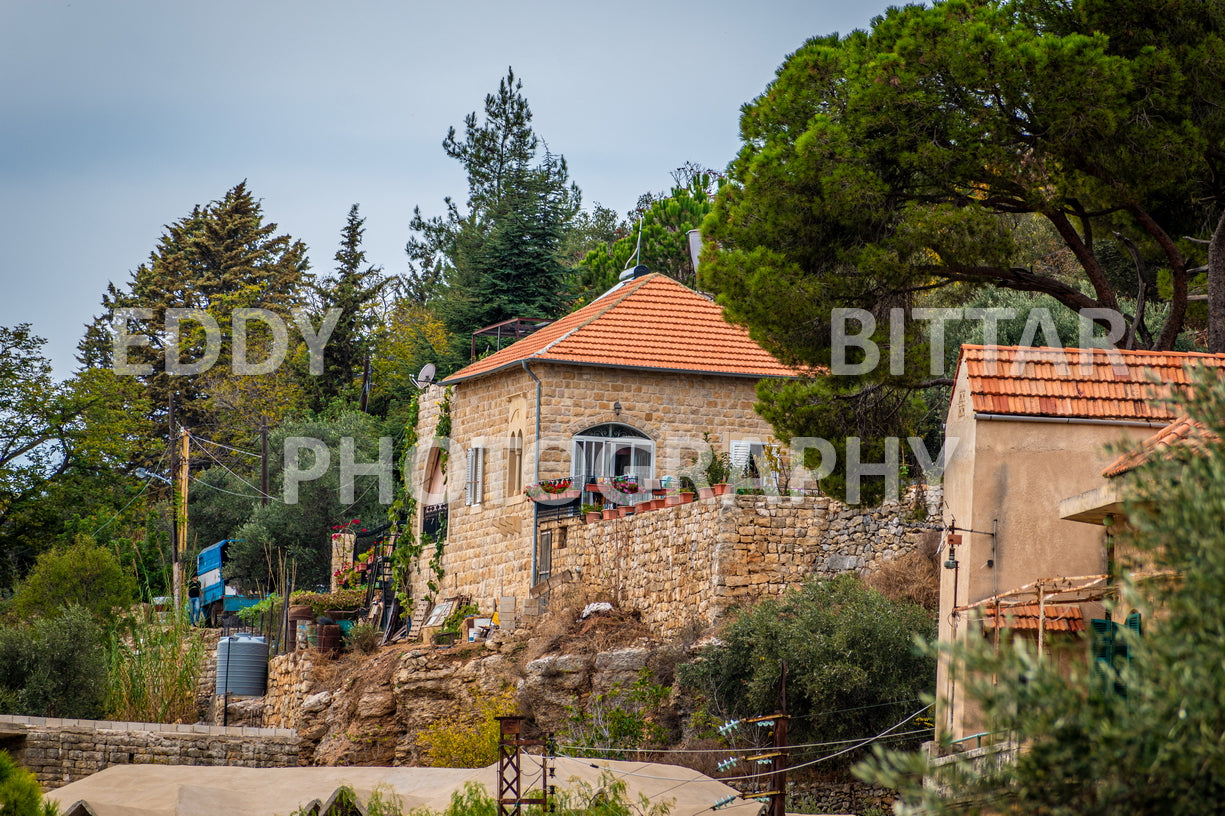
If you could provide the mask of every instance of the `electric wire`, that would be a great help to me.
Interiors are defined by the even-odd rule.
[[[239,481],[257,491],[258,495],[257,498],[263,498],[263,493],[261,489],[237,474],[225,464],[216,456],[205,448],[200,448],[204,453],[212,459],[215,463],[232,476]],[[194,440],[198,438],[189,432],[189,437]]]
[[[259,459],[262,458],[262,454],[247,451],[233,447],[211,440],[206,439],[192,434],[191,437],[193,440],[201,442]]]
[[[95,537],[100,532],[111,524],[139,498],[147,491],[149,485],[154,477],[154,473],[150,473],[146,478],[141,490],[107,521],[92,532],[91,538]],[[155,468],[160,468],[169,450],[165,449]]]
[[[808,767],[846,753],[881,739],[930,708],[934,704],[928,704],[876,735],[859,741],[847,748],[820,758],[783,769],[789,772]],[[617,772],[607,766],[603,766],[587,763],[590,767],[600,770],[607,769],[616,773],[665,781],[693,781],[672,777],[659,777],[627,771]],[[772,774],[776,772],[772,769],[767,771],[728,777],[719,777],[715,780],[722,782],[756,778]],[[568,757],[574,759],[583,759],[575,757]]]

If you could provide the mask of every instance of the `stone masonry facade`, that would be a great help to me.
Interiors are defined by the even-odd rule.
[[[0,717],[0,747],[10,752],[18,764],[33,772],[44,789],[55,789],[114,765],[139,764],[230,766],[264,768],[297,766],[300,739],[296,731],[284,729],[75,720],[6,715]]]
[[[452,393],[452,428],[446,501],[449,507],[448,534],[443,564],[446,574],[439,595],[467,594],[483,607],[508,594],[525,599],[533,583],[532,558],[533,505],[514,484],[516,480],[508,471],[514,460],[509,439],[521,440],[521,473],[517,481],[524,487],[536,481],[536,383],[523,368],[517,367],[455,384]],[[674,475],[690,465],[692,458],[707,449],[702,436],[708,431],[717,451],[727,451],[731,440],[771,441],[773,429],[754,412],[756,378],[667,372],[529,362],[540,381],[540,480],[572,475],[573,436],[605,422],[627,425],[646,435],[654,444],[654,476]],[[419,445],[425,447],[434,436],[444,389],[434,385],[422,393],[418,424]],[[466,451],[474,446],[484,449],[483,497],[479,504],[465,505]],[[416,486],[429,484],[432,456],[420,456],[414,473]],[[420,506],[442,503],[444,497],[424,495],[418,486]],[[422,569],[416,597],[424,595],[428,569]]]
[[[906,497],[871,508],[849,507],[825,496],[791,498],[745,495],[727,495],[625,517],[586,524],[575,518],[555,522],[565,530],[565,547],[553,551],[554,576],[573,577],[591,596],[608,596],[622,606],[638,610],[644,622],[660,633],[671,634],[691,625],[714,623],[730,608],[781,592],[810,578],[830,578],[848,571],[866,575],[885,563],[918,548],[923,538],[939,527],[940,487],[912,487]]]

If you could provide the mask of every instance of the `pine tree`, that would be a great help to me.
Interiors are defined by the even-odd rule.
[[[581,197],[577,186],[571,183],[564,158],[547,151],[537,160],[540,141],[531,128],[531,109],[521,92],[522,84],[510,69],[494,94],[486,95],[483,120],[474,111],[465,118],[463,139],[452,127],[442,145],[446,154],[464,165],[469,187],[465,213],[449,197],[446,201],[447,215],[426,219],[417,210],[411,226],[416,234],[406,245],[412,271],[406,285],[406,297],[417,303],[430,302],[453,337],[454,364],[467,357],[469,333],[483,326],[516,316],[554,316],[566,303],[564,293],[563,240],[578,211]]]
[[[152,318],[129,327],[131,333],[148,335],[150,346],[127,348],[129,364],[151,364],[154,373],[139,376],[163,433],[166,429],[165,407],[173,391],[180,424],[197,429],[216,429],[224,418],[220,415],[252,397],[238,394],[252,388],[286,390],[286,377],[248,377],[249,383],[231,383],[232,315],[237,308],[267,308],[289,322],[291,308],[303,304],[309,268],[305,245],[286,234],[277,234],[277,224],[264,222],[261,206],[242,181],[220,200],[194,208],[190,214],[168,226],[146,263],[137,268],[124,289],[111,284],[103,297],[103,313],[89,325],[79,347],[79,360],[88,367],[112,366],[112,325],[119,308],[151,308]],[[220,355],[210,371],[189,376],[166,372],[166,312],[172,308],[197,308],[216,319],[221,334]],[[178,351],[184,361],[199,359],[205,348],[204,331],[198,324],[186,322]],[[261,322],[248,323],[248,359],[257,360],[272,340]],[[218,389],[229,394],[222,410],[210,403]],[[260,411],[282,400],[283,393],[276,397],[262,396]]]
[[[380,323],[378,311],[380,298],[388,283],[378,267],[366,264],[366,253],[361,247],[365,220],[359,214],[359,206],[355,203],[350,209],[335,258],[337,263],[336,274],[325,279],[316,289],[321,315],[332,309],[340,309],[340,314],[325,349],[323,375],[313,379],[315,408],[322,409],[334,398],[340,397],[350,400],[357,399],[365,363],[373,351],[375,335]]]

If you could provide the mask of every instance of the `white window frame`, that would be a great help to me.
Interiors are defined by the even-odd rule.
[[[479,505],[483,503],[484,487],[484,470],[486,449],[482,446],[472,445],[467,451],[465,494],[465,506]]]
[[[603,477],[625,475],[614,471],[617,449],[625,447],[644,452],[648,461],[645,465],[630,465],[625,470],[642,480],[653,479],[655,467],[655,443],[637,428],[623,423],[603,423],[607,425],[616,425],[633,432],[633,435],[617,436],[603,436],[580,432],[572,437],[572,476],[582,478],[590,476]],[[587,450],[593,451],[592,461],[600,463],[599,470],[594,469],[588,461]],[[603,426],[595,426],[586,430],[594,430]]]

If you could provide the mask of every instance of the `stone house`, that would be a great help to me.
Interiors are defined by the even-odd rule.
[[[444,580],[439,595],[468,594],[485,609],[502,597],[525,598],[559,569],[567,526],[556,522],[577,512],[581,499],[530,501],[524,490],[545,480],[571,476],[577,489],[591,478],[631,474],[648,481],[679,473],[711,445],[717,452],[731,452],[742,465],[771,440],[772,427],[754,412],[755,386],[760,379],[795,376],[741,329],[726,322],[718,304],[662,274],[648,273],[622,281],[586,306],[465,367],[421,393],[418,424],[420,455],[412,473],[420,505],[416,533],[433,532],[445,521]],[[443,415],[450,425],[448,454],[442,442],[429,448]],[[582,503],[598,498],[584,492]]]
[[[1082,634],[1108,615],[1101,601],[1110,594],[1109,577],[1115,554],[1103,521],[1117,505],[1105,475],[1122,447],[1146,438],[1175,419],[1173,407],[1162,400],[1174,388],[1187,385],[1193,364],[1225,365],[1225,357],[1194,353],[963,346],[945,424],[946,439],[957,441],[946,461],[944,477],[944,532],[938,637],[946,642],[969,637],[1027,636],[1037,641],[1039,653],[1063,663],[1087,660],[1090,650]],[[937,727],[957,741],[982,731],[978,713],[967,702],[955,673],[942,660],[937,677]]]

